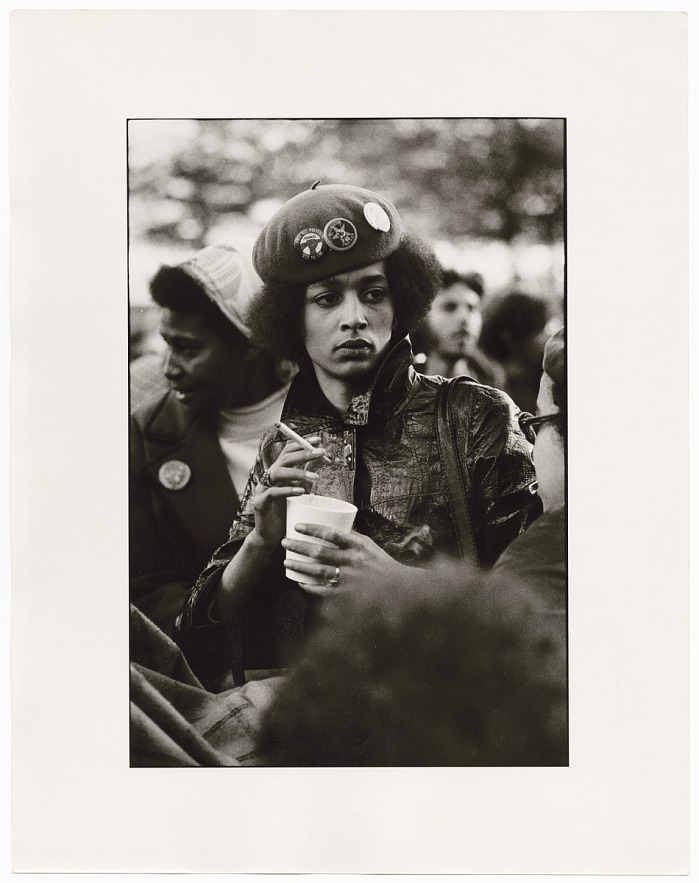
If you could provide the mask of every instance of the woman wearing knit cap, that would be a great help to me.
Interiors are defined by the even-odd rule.
[[[153,390],[133,413],[130,430],[130,600],[169,636],[190,587],[216,548],[226,539],[232,515],[239,507],[263,432],[280,417],[289,382],[271,356],[252,343],[246,317],[251,298],[261,283],[246,252],[230,245],[210,245],[177,266],[162,266],[151,282],[151,295],[161,310],[160,332],[168,348],[162,369],[165,390]]]
[[[284,204],[258,236],[252,258],[265,286],[251,305],[250,322],[254,337],[275,356],[294,360],[300,368],[285,402],[282,420],[318,448],[314,456],[276,429],[266,433],[228,542],[219,549],[191,591],[177,624],[178,640],[194,666],[205,667],[212,640],[227,640],[235,677],[241,679],[243,669],[279,666],[315,618],[323,596],[379,581],[386,573],[411,578],[440,554],[463,554],[488,567],[539,512],[539,500],[529,491],[534,479],[529,447],[517,424],[517,409],[507,395],[462,378],[455,382],[451,397],[452,437],[447,441],[437,426],[442,378],[419,376],[411,366],[411,347],[406,335],[424,318],[441,283],[440,267],[428,246],[404,232],[396,207],[379,194],[349,185],[314,186]],[[335,543],[331,548],[285,538],[286,498],[309,491],[353,502],[359,508],[352,534],[343,536],[320,526],[297,527],[300,533]],[[313,556],[312,563],[294,562],[294,568],[322,586],[294,583],[285,577],[285,549]],[[468,504],[465,516],[453,488],[463,480]],[[447,454],[452,454],[457,468],[446,467]]]

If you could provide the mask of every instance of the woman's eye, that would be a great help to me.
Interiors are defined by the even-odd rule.
[[[335,293],[331,292],[327,292],[314,297],[314,303],[323,306],[330,306],[335,305],[339,300],[339,296]]]
[[[380,288],[376,288],[374,289],[370,289],[364,293],[364,299],[370,302],[377,302],[383,299],[386,295],[385,290]]]

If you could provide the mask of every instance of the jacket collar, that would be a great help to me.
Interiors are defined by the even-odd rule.
[[[144,427],[144,434],[151,440],[165,444],[175,444],[182,441],[187,435],[197,418],[189,409],[175,398],[175,393],[170,390],[161,400],[155,409],[150,419]]]
[[[412,366],[412,352],[409,337],[397,342],[388,352],[377,371],[368,390],[354,397],[342,421],[343,425],[359,426],[377,422],[386,422],[405,406],[417,384],[417,376]],[[321,390],[312,365],[304,366],[292,383],[284,406],[283,419],[292,418],[296,414],[302,414],[308,417],[337,417],[336,412]]]

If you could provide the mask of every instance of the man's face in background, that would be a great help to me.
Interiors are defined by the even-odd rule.
[[[434,348],[443,357],[456,359],[465,356],[476,345],[481,331],[482,321],[479,295],[463,282],[457,282],[438,293],[433,303],[427,321]]]

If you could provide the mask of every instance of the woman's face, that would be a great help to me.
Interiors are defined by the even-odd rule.
[[[467,354],[479,337],[482,324],[482,315],[480,309],[480,299],[477,293],[460,281],[436,295],[427,321],[434,348],[439,354],[446,357],[459,358]]]
[[[214,414],[224,407],[235,407],[248,403],[249,385],[241,368],[245,361],[248,346],[241,333],[239,344],[235,344],[215,333],[200,315],[167,309],[162,309],[160,332],[168,347],[164,368],[164,373],[176,397],[192,411],[201,415]]]
[[[306,290],[301,331],[303,341],[320,381],[324,377],[334,381],[342,381],[353,387],[360,385],[374,369],[390,343],[394,317],[394,308],[383,261],[335,276],[309,285]]]

